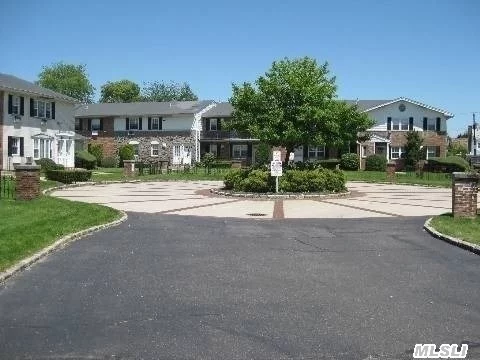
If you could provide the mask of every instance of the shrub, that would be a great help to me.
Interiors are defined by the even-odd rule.
[[[88,152],[94,156],[95,156],[96,160],[96,164],[100,165],[102,163],[103,155],[103,145],[101,144],[89,143],[88,146]]]
[[[87,169],[94,169],[96,165],[96,157],[91,154],[87,151],[83,150],[78,152],[75,155],[75,167]]]
[[[337,165],[341,164],[339,159],[327,159],[325,160],[316,160],[314,163],[314,168],[319,168],[332,169],[336,169]]]
[[[84,169],[76,169],[72,170],[47,170],[46,175],[47,179],[64,183],[65,184],[70,184],[74,182],[88,181],[91,177],[92,171]]]
[[[365,169],[365,170],[370,171],[386,171],[387,160],[385,156],[383,155],[371,155],[366,158]]]
[[[337,170],[323,169],[316,169],[312,170],[290,170],[285,172],[283,177],[280,180],[280,190],[286,192],[299,192],[303,193],[314,192],[338,192],[345,191],[345,178],[343,173]]]
[[[258,146],[255,153],[255,164],[259,166],[264,165],[269,163],[270,159],[271,150],[270,146],[264,143],[262,143],[258,145]]]
[[[208,152],[209,153],[205,153],[203,157],[202,162],[205,167],[212,167],[212,166],[215,162],[216,159],[216,155],[214,153]]]
[[[272,191],[272,183],[270,179],[271,177],[268,171],[261,170],[257,169],[258,170],[253,170],[249,172],[247,176],[239,182],[238,186],[240,191],[249,192],[253,192],[264,193]]]
[[[101,162],[101,166],[107,168],[114,168],[118,167],[119,163],[119,159],[118,156],[113,156],[109,157],[104,157]]]
[[[120,165],[121,166],[123,166],[123,161],[126,160],[134,160],[135,150],[132,144],[127,144],[120,147],[119,151]]]
[[[224,181],[225,189],[238,189],[240,182],[248,175],[248,171],[247,170],[239,169],[233,169],[226,173],[224,177]]]
[[[59,164],[57,164],[51,159],[47,158],[43,158],[35,161],[37,165],[41,166],[41,171],[45,173],[46,171],[51,170],[60,170],[64,169],[64,166]]]
[[[469,164],[466,160],[459,156],[448,156],[444,158],[434,157],[428,159],[428,167],[430,171],[447,172],[465,171],[469,169]]]
[[[355,153],[346,153],[341,156],[340,165],[340,167],[344,170],[358,170],[359,168],[359,159],[357,154]]]

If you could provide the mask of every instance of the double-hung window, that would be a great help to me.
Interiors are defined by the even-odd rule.
[[[404,147],[398,147],[392,146],[391,149],[391,159],[397,159],[404,158],[405,156],[405,151]]]
[[[207,130],[213,131],[217,131],[218,127],[218,119],[214,118],[212,118],[209,123],[210,125],[209,124],[209,129]]]
[[[156,117],[152,117],[151,120],[151,130],[160,130],[160,118]]]
[[[101,120],[99,119],[91,119],[91,130],[94,131],[99,131],[101,128]]]
[[[52,119],[52,103],[50,102],[45,101],[41,100],[34,100],[33,103],[33,114],[35,117]]]
[[[34,159],[49,158],[51,158],[51,150],[50,152],[51,143],[49,139],[34,139],[33,149],[34,149],[33,153]]]
[[[139,130],[139,118],[137,117],[133,117],[129,119],[129,130]]]
[[[20,96],[14,96],[16,95],[12,96],[12,114],[19,115],[20,113]]]
[[[248,156],[248,145],[244,144],[234,144],[232,147],[233,157],[238,159],[245,158]]]
[[[75,131],[79,131],[83,130],[81,128],[81,119],[77,118],[75,118]]]
[[[14,156],[20,156],[20,149],[21,145],[20,142],[20,138],[16,137],[12,137],[11,140],[11,155]]]
[[[407,118],[399,118],[395,119],[392,119],[392,130],[404,130],[404,131],[409,129],[409,119]]]
[[[433,157],[436,157],[437,153],[437,147],[435,146],[427,146],[426,149],[426,158],[427,160]]]
[[[311,158],[316,158],[318,159],[325,158],[325,146],[309,146],[308,149],[308,157]]]
[[[152,142],[151,145],[151,156],[155,157],[158,156],[159,156],[159,144],[155,142]]]
[[[430,131],[435,131],[436,129],[436,119],[434,118],[428,118],[427,121],[427,130]]]

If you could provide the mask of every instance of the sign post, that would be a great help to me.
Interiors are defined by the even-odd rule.
[[[274,151],[273,154],[273,161],[271,161],[271,176],[275,176],[276,180],[276,193],[278,193],[279,183],[279,177],[283,175],[282,163],[281,159],[281,155],[280,151]]]

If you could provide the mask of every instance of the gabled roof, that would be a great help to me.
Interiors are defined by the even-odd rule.
[[[73,98],[49,89],[44,88],[33,83],[19,78],[12,75],[0,73],[0,89],[9,91],[25,93],[51,99],[58,99],[73,103],[79,103],[79,101]]]
[[[221,102],[216,104],[215,105],[215,106],[210,109],[203,114],[202,113],[202,117],[206,118],[215,117],[230,117],[233,111],[233,106],[228,102]]]
[[[359,110],[362,111],[366,111],[370,109],[374,108],[387,103],[389,103],[393,100],[342,100],[348,104],[352,105],[356,104]]]
[[[107,103],[87,104],[78,108],[75,113],[75,117],[94,117],[117,116],[130,116],[153,115],[169,115],[192,114],[198,113],[212,103],[212,100],[203,100],[201,101],[183,101],[161,102],[143,102],[121,103]]]

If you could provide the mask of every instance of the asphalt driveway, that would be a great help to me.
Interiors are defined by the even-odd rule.
[[[314,219],[250,220],[161,214],[129,213],[129,219],[119,226],[84,238],[53,254],[0,287],[0,359],[32,358],[37,359],[331,359],[411,359],[415,343],[470,343],[468,359],[480,359],[480,257],[433,238],[421,231],[425,217],[371,217],[367,219]]]

